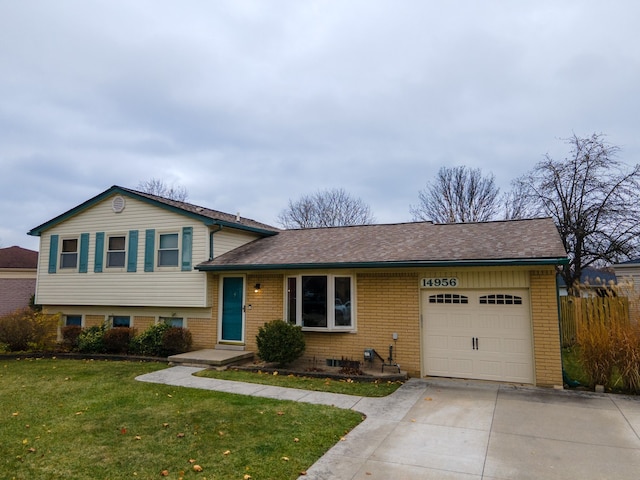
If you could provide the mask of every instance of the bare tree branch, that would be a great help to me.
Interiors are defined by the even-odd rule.
[[[442,167],[439,171],[435,180],[427,185],[425,189],[419,192],[419,205],[409,207],[414,220],[423,221],[433,221],[439,223],[468,222],[478,222],[490,220],[496,216],[499,206],[498,198],[499,189],[495,184],[494,174],[483,176],[480,169],[470,169],[463,166],[458,167]]]
[[[151,179],[139,182],[137,189],[143,192],[176,201],[185,202],[188,197],[188,193],[185,187],[172,184],[168,186],[163,180],[152,178]]]
[[[278,215],[278,221],[281,226],[288,229],[295,228],[305,228],[361,225],[373,223],[375,220],[371,214],[369,206],[360,199],[352,197],[342,189],[328,189],[330,190],[319,191],[311,195],[305,195],[296,201],[289,200],[288,207]]]
[[[574,135],[564,141],[570,146],[570,156],[562,161],[556,161],[548,155],[529,172],[517,180],[525,200],[554,219],[571,262],[563,268],[562,275],[570,290],[579,280],[583,269],[591,265],[600,266],[630,258],[638,254],[640,239],[640,206],[638,199],[640,192],[640,165],[629,167],[616,159],[620,147],[606,143],[603,134],[593,134],[587,138]]]

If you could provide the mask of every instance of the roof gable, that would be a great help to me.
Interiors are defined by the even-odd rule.
[[[58,216],[34,228],[28,232],[29,235],[38,236],[43,232],[88,209],[113,195],[119,195],[136,199],[166,210],[183,215],[200,221],[206,225],[220,225],[253,232],[264,236],[273,235],[279,231],[275,227],[249,219],[202,207],[185,202],[181,202],[154,195],[117,186],[112,186],[111,188]]]
[[[566,253],[555,225],[550,218],[540,219],[474,223],[446,224],[434,224],[430,222],[291,230],[285,230],[275,236],[254,241],[197,267],[202,270],[233,270],[263,268],[289,268],[410,266],[516,264],[557,264],[566,262]]]

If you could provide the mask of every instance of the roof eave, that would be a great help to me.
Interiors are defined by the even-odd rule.
[[[439,261],[410,261],[388,262],[354,262],[306,263],[259,264],[243,265],[239,264],[219,265],[198,265],[194,268],[201,271],[236,271],[259,270],[288,270],[295,269],[299,270],[324,269],[353,269],[384,268],[449,267],[479,267],[502,266],[537,266],[560,265],[568,263],[568,257],[549,257],[551,258],[528,259],[457,260]]]

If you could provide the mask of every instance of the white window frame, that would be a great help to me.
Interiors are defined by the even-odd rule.
[[[176,231],[167,231],[165,232],[158,232],[157,244],[156,253],[156,260],[157,268],[161,268],[172,269],[180,268],[181,248],[181,237],[180,232]],[[175,249],[177,252],[177,260],[175,264],[169,265],[163,265],[160,263],[161,251],[174,251]],[[175,235],[177,238],[177,248],[166,249],[168,248],[162,249],[161,246],[161,241],[162,237],[169,235]]]
[[[113,269],[122,269],[126,268],[127,264],[127,251],[128,235],[123,233],[116,234],[107,234],[105,249],[106,249],[106,253],[105,257],[106,259],[105,264],[106,268]],[[119,238],[124,238],[124,250],[110,250],[110,238]],[[110,253],[123,253],[123,261],[122,265],[110,265]]]
[[[318,273],[302,272],[304,273],[291,274],[285,275],[285,280],[284,291],[285,297],[284,302],[284,315],[285,321],[289,322],[289,279],[295,279],[296,283],[296,297],[295,325],[302,327],[303,331],[328,332],[352,332],[356,330],[356,326],[355,275],[350,273]],[[302,277],[325,277],[327,281],[327,298],[326,302],[327,318],[327,327],[318,327],[304,326],[302,320]],[[336,325],[336,300],[335,282],[336,278],[350,278],[350,325]]]
[[[64,237],[61,239],[59,257],[60,255],[60,269],[69,271],[78,269],[80,252],[80,237]],[[70,251],[66,252],[64,250],[65,242],[69,241],[76,241],[76,248],[75,252]],[[65,256],[70,256],[75,254],[75,264],[72,266],[64,266],[64,260]]]

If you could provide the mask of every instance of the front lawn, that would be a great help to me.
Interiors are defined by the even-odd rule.
[[[238,381],[317,391],[336,393],[369,397],[384,397],[396,391],[404,383],[397,381],[387,381],[382,378],[371,382],[360,382],[352,380],[308,377],[303,375],[282,375],[263,372],[257,372],[230,369],[221,371],[213,370],[206,370],[200,371],[195,375],[210,378]]]
[[[362,419],[357,412],[329,407],[138,382],[133,379],[138,375],[165,368],[165,364],[147,363],[43,359],[39,360],[0,360],[0,478],[15,479],[203,479],[295,479]]]

